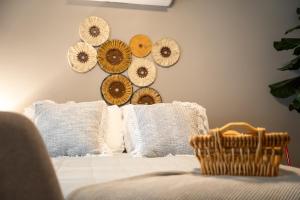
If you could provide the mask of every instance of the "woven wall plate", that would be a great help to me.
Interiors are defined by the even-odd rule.
[[[128,69],[132,59],[131,51],[128,45],[122,41],[120,40],[110,40],[106,42],[98,49],[98,62],[100,66],[105,72],[110,73],[121,73]]]
[[[162,99],[159,93],[154,89],[149,87],[144,87],[146,88],[141,88],[136,91],[132,96],[131,100],[131,104],[144,104],[149,105],[157,103],[161,103],[162,101]]]
[[[164,67],[168,67],[173,65],[179,60],[180,54],[180,50],[179,46],[175,40],[168,38],[163,38],[155,43],[153,46],[152,51],[152,56],[155,62],[161,66]]]
[[[129,78],[134,85],[141,87],[149,86],[150,85],[155,81],[156,75],[156,68],[155,64],[151,61],[147,59],[141,58],[134,60],[128,69],[128,74]]]
[[[148,36],[140,34],[133,36],[130,41],[129,45],[131,49],[133,55],[140,58],[145,57],[151,52],[152,46],[152,42]]]
[[[98,46],[108,40],[110,31],[108,24],[104,19],[95,16],[91,16],[87,18],[80,24],[79,31],[80,38],[87,43],[93,46]]]
[[[89,71],[94,68],[97,63],[97,52],[95,48],[88,44],[83,42],[79,42],[73,46],[70,47],[68,51],[68,61],[70,66],[73,70],[77,72],[84,73]]]
[[[101,93],[103,97],[104,100],[109,104],[118,105],[122,105],[128,102],[132,94],[133,90],[132,85],[129,79],[123,75],[119,74],[117,75],[111,75],[105,78],[102,83],[101,88]]]

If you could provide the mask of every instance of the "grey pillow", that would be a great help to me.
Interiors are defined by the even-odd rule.
[[[38,128],[47,147],[50,156],[82,156],[91,153],[100,153],[101,144],[99,141],[99,134],[101,134],[101,117],[102,111],[106,105],[104,101],[96,101],[94,102],[71,103],[59,104],[51,102],[41,102],[35,105],[35,117],[34,121]]]
[[[165,156],[169,154],[192,154],[193,152],[191,147],[188,142],[190,134],[205,134],[208,130],[208,124],[205,109],[197,104],[191,103],[174,102],[172,103],[167,103],[151,105],[128,105],[124,110],[127,132],[125,136],[125,142],[130,143],[126,145],[134,155],[140,156],[153,157]]]

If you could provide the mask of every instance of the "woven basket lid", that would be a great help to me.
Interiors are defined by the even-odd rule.
[[[128,69],[129,66],[131,62],[132,57],[130,48],[129,47],[126,43],[120,40],[110,40],[106,42],[98,49],[98,62],[100,66],[105,72],[110,73],[121,73]]]
[[[144,87],[146,88],[141,88],[136,91],[132,96],[131,100],[131,104],[144,104],[149,105],[159,103],[163,102],[162,101],[162,99],[159,93],[154,89],[149,87]]]
[[[140,34],[133,36],[130,41],[129,45],[131,49],[133,55],[140,58],[145,57],[151,52],[152,46],[152,42],[148,36]]]
[[[70,66],[73,70],[77,72],[84,73],[89,71],[94,68],[97,63],[97,52],[95,48],[88,44],[83,42],[78,42],[78,43],[70,47],[68,51],[68,61]]]
[[[155,64],[151,61],[147,59],[141,58],[134,60],[128,69],[128,74],[129,78],[134,85],[141,87],[149,86],[150,85],[155,81],[156,75],[156,69]]]
[[[129,79],[123,75],[119,74],[117,75],[111,75],[105,78],[102,83],[101,87],[101,91],[103,98],[107,103],[115,105],[122,105],[128,102],[133,92],[132,85]]]
[[[152,56],[155,62],[161,66],[164,67],[168,67],[174,65],[179,60],[180,54],[180,50],[179,46],[175,40],[168,38],[163,38],[155,43],[153,46],[152,51]]]
[[[79,31],[80,38],[87,43],[92,45],[93,46],[98,46],[108,40],[110,31],[108,24],[104,19],[95,16],[91,16],[87,18],[80,24]]]

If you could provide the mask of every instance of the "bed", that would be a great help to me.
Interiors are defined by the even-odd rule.
[[[160,200],[184,199],[277,199],[300,200],[300,169],[281,165],[280,176],[274,177],[204,176],[200,175],[199,163],[193,154],[193,150],[188,141],[190,134],[206,134],[209,130],[206,109],[195,103],[185,102],[176,102],[144,106],[140,105],[127,105],[121,108],[107,105],[103,101],[91,102],[56,104],[55,102],[44,101],[33,104],[29,112],[31,119],[37,127],[44,141],[57,175],[64,197],[69,200],[126,199]],[[129,153],[122,153],[125,149]]]

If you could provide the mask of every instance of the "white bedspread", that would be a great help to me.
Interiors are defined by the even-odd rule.
[[[62,189],[65,197],[74,190],[87,185],[106,182],[119,179],[155,172],[178,171],[183,171],[190,172],[199,169],[199,164],[197,160],[194,156],[184,155],[172,156],[153,158],[132,157],[127,154],[118,154],[113,156],[106,156],[102,155],[98,156],[72,157],[64,157],[52,158],[53,163]]]
[[[73,191],[81,187],[97,183],[103,183],[120,179],[157,172],[175,172],[173,171],[187,172],[187,176],[193,172],[199,173],[199,163],[195,157],[186,155],[178,156],[172,156],[153,158],[132,157],[128,154],[119,154],[112,156],[108,156],[100,155],[96,156],[74,157],[64,157],[52,158],[53,163],[62,189],[65,197]],[[241,191],[236,191],[233,196],[240,195],[248,195],[248,199],[253,199],[248,194],[250,190],[255,193],[259,199],[267,195],[272,196],[269,191],[275,191],[288,199],[300,199],[300,169],[286,166],[281,166],[280,175],[274,178],[264,177],[249,177],[213,176],[202,176],[196,177],[191,175],[194,181],[197,180],[197,185],[202,185],[202,190],[201,194],[206,195],[206,199],[212,195],[222,196],[223,192],[233,193],[229,191],[235,191],[236,187]],[[218,193],[210,191],[212,186],[219,187]],[[109,189],[104,189],[110,194]],[[181,179],[180,177],[172,176],[175,178]],[[88,188],[87,194],[91,193]],[[182,183],[184,187],[187,183]],[[240,198],[231,198],[235,200]],[[90,197],[83,199],[91,199]],[[272,194],[276,197],[277,194]],[[194,186],[191,188],[198,188]],[[98,191],[96,186],[96,191]]]

